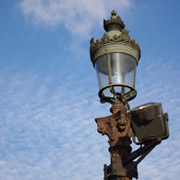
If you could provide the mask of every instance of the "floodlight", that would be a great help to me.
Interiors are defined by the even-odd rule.
[[[145,143],[150,140],[153,139],[157,139],[157,138],[161,140],[168,138],[169,134],[168,123],[168,114],[163,112],[162,108],[161,103],[155,102],[151,103],[149,103],[141,105],[131,110],[131,115],[132,127],[134,134],[138,139],[140,143]]]

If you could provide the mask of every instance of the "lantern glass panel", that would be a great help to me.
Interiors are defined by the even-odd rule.
[[[107,60],[105,55],[104,55],[100,57],[99,57],[95,64],[95,68],[96,70],[97,76],[99,87],[99,89],[101,89],[107,85],[108,83],[109,85],[108,71]]]
[[[136,62],[134,58],[126,54],[120,53],[112,53],[111,56],[111,69],[112,83],[115,83],[126,84],[130,86],[134,87],[134,80],[135,74]]]
[[[134,88],[135,84],[135,75],[136,63],[135,59],[131,56],[123,53],[111,53],[102,56],[97,59],[95,63],[95,67],[96,69],[99,86],[100,90],[101,89],[108,86],[113,86],[115,91],[121,93],[122,93],[122,87],[124,87],[123,91],[126,93],[130,91],[130,90],[129,86]],[[110,97],[114,96],[113,95],[110,91],[108,87],[107,89],[104,90],[104,95]]]

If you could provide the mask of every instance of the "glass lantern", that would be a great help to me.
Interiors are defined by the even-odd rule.
[[[99,57],[95,62],[95,69],[96,69],[99,86],[100,91],[99,92],[99,96],[100,96],[102,100],[111,101],[114,99],[115,101],[127,99],[127,101],[134,97],[136,95],[135,86],[135,82],[136,66],[137,64],[135,59],[131,56],[127,54],[121,53],[109,53]]]
[[[124,23],[119,16],[116,16],[116,12],[112,11],[112,15],[110,20],[104,20],[104,28],[106,32],[101,39],[96,40],[95,41],[93,37],[90,42],[90,54],[93,65],[96,70],[99,86],[99,95],[101,102],[108,102],[113,103],[119,101],[126,103],[134,98],[135,98],[136,94],[135,85],[136,67],[140,58],[140,48],[138,43],[128,35],[128,31],[123,28],[125,27]]]

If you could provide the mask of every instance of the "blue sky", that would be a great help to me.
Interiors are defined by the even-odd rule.
[[[5,180],[55,180],[59,179],[70,180],[88,180],[92,179],[97,180],[103,179],[103,163],[109,164],[109,158],[107,138],[97,133],[94,118],[109,115],[110,104],[100,104],[97,94],[98,88],[95,72],[90,61],[89,52],[89,41],[92,37],[101,38],[104,32],[102,24],[104,19],[109,18],[111,10],[115,9],[126,24],[126,29],[130,31],[130,36],[140,43],[142,55],[137,70],[136,88],[138,93],[137,97],[130,103],[131,108],[149,102],[162,102],[164,111],[169,113],[170,138],[162,142],[139,166],[139,179],[154,180],[164,180],[175,179],[179,175],[180,163],[180,133],[179,129],[180,95],[180,82],[179,78],[180,60],[179,47],[180,33],[180,2],[176,0],[121,0],[117,1],[113,0],[18,0],[11,1],[0,1],[0,122],[0,179]]]

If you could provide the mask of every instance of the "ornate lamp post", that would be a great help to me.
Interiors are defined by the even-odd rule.
[[[106,32],[101,39],[97,40],[91,39],[90,44],[90,55],[94,68],[96,69],[99,86],[99,96],[102,103],[108,102],[112,104],[111,111],[112,115],[101,118],[96,118],[96,122],[98,127],[98,132],[109,137],[109,151],[111,155],[111,162],[110,166],[104,165],[104,180],[131,180],[134,176],[136,179],[138,175],[137,170],[137,164],[158,144],[164,139],[168,137],[167,114],[163,114],[162,109],[160,104],[154,108],[154,104],[140,106],[130,111],[129,110],[128,100],[129,101],[136,97],[135,83],[136,71],[136,67],[140,58],[140,48],[138,43],[128,35],[128,31],[124,29],[125,25],[119,16],[117,16],[114,9],[110,20],[104,20],[104,28]],[[131,152],[132,149],[130,145],[132,137],[137,137],[140,142],[133,141],[137,144],[142,145],[138,150]],[[158,121],[158,128],[152,132],[152,128],[157,125]],[[152,122],[152,119],[154,124],[146,122]],[[150,115],[151,119],[147,120]],[[141,127],[142,123],[146,124]],[[145,133],[147,129],[149,133]],[[137,161],[133,160],[139,158]],[[146,127],[145,131],[143,127]]]

